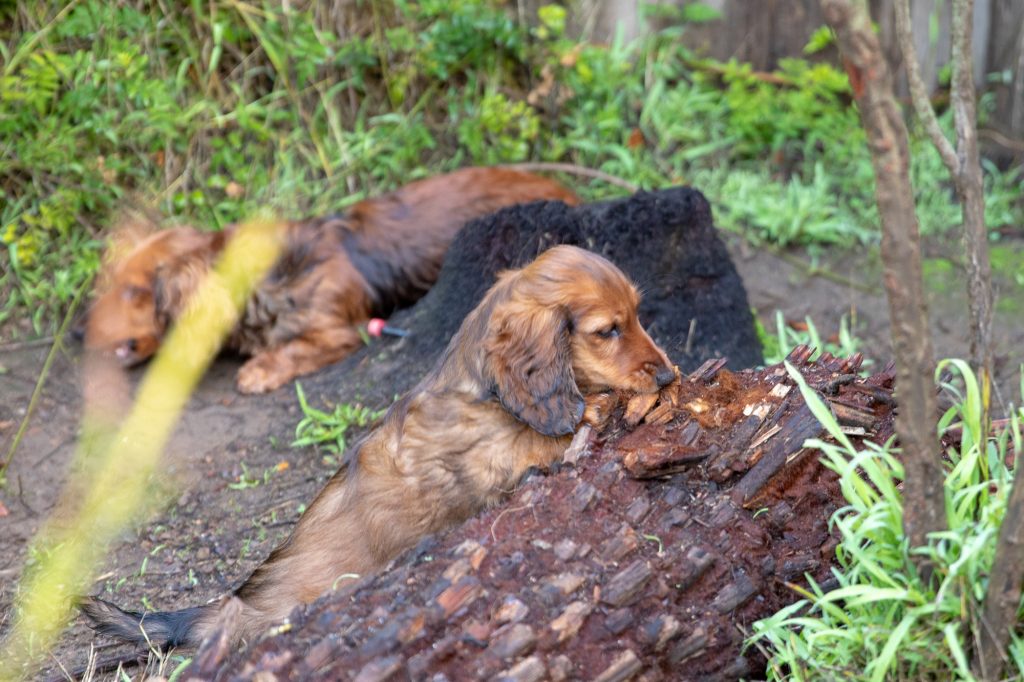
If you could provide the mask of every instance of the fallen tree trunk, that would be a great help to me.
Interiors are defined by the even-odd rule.
[[[569,459],[579,458],[557,473],[529,478],[506,503],[439,537],[426,541],[381,574],[325,596],[309,608],[294,612],[290,623],[241,652],[228,650],[225,638],[211,637],[181,679],[305,679],[313,677],[367,681],[391,679],[553,679],[627,680],[642,674],[644,679],[726,679],[761,675],[766,661],[758,651],[741,649],[751,623],[800,598],[791,585],[807,585],[806,575],[828,586],[837,546],[827,521],[843,502],[836,478],[802,442],[823,432],[781,366],[732,373],[711,361],[667,389],[641,425],[630,426],[631,412],[620,405],[602,429],[575,441]],[[866,437],[881,443],[893,434],[892,368],[865,379],[856,375],[862,358],[807,360],[810,351],[800,347],[788,358],[831,405],[855,443]]]

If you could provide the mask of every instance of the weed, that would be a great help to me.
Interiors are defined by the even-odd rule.
[[[566,161],[603,170],[649,188],[690,181],[710,196],[720,224],[753,240],[781,244],[876,244],[878,232],[870,161],[843,70],[825,63],[788,59],[766,80],[744,63],[697,60],[678,39],[688,26],[716,15],[713,9],[696,2],[679,9],[649,6],[667,28],[632,42],[619,36],[604,46],[567,35],[568,10],[555,4],[540,7],[535,28],[519,22],[506,1],[478,0],[451,2],[374,2],[370,16],[353,13],[343,39],[316,3],[263,4],[257,14],[245,3],[163,3],[48,0],[22,4],[0,21],[0,51],[6,60],[0,80],[0,236],[4,266],[0,270],[0,323],[25,320],[21,332],[50,333],[76,290],[98,266],[104,227],[126,196],[156,204],[169,217],[214,230],[262,207],[294,216],[339,211],[363,196],[458,166],[525,160]],[[924,231],[943,231],[960,222],[945,169],[923,134],[914,133],[911,166]],[[1022,221],[1021,177],[986,165],[986,214],[992,226]],[[813,35],[808,51],[820,49],[831,37],[826,30]],[[607,196],[606,188],[580,186],[583,197]]]
[[[1014,473],[1006,465],[1011,439],[1015,449],[1021,441],[1024,410],[1013,411],[1010,428],[993,438],[981,422],[980,387],[966,362],[950,359],[939,364],[939,373],[948,368],[960,376],[960,387],[947,386],[958,399],[939,421],[940,432],[957,426],[962,432],[959,448],[949,448],[945,489],[948,531],[933,534],[927,547],[908,547],[902,530],[903,502],[899,486],[905,474],[891,441],[883,446],[867,443],[864,451],[854,448],[828,410],[795,369],[786,366],[808,404],[835,442],[813,439],[806,444],[821,451],[823,462],[838,473],[847,506],[837,511],[831,522],[840,537],[834,574],[839,588],[826,592],[812,580],[802,600],[755,624],[753,642],[769,643],[774,652],[767,671],[770,678],[799,680],[833,678],[857,680],[908,679],[973,679],[965,653],[977,641],[983,595]],[[1010,664],[1019,676],[1024,670],[1024,650],[1018,637],[1011,642]],[[928,582],[922,580],[912,560],[915,555],[925,555],[934,567],[934,579]]]
[[[383,416],[384,410],[376,411],[361,405],[344,403],[335,405],[332,412],[326,412],[310,406],[300,383],[296,381],[296,392],[304,418],[297,424],[295,432],[296,437],[291,447],[304,447],[312,445],[322,448],[336,456],[341,455],[347,446],[346,435],[351,426],[366,427]]]
[[[776,330],[774,334],[769,333],[759,319],[755,318],[756,331],[761,342],[766,365],[776,364],[783,361],[796,346],[805,345],[816,350],[811,359],[819,357],[823,351],[838,357],[848,357],[858,352],[863,344],[862,340],[851,331],[850,318],[844,314],[840,319],[840,326],[834,341],[823,339],[814,323],[808,316],[800,326],[787,324],[781,311],[776,310],[775,321]],[[873,362],[867,358],[864,364],[868,366]]]
[[[649,541],[657,544],[658,548],[657,554],[659,557],[664,555],[664,546],[663,542],[660,537],[654,534],[640,534],[643,538]]]
[[[228,484],[228,488],[235,490],[243,490],[260,486],[268,483],[274,472],[278,470],[277,467],[269,467],[264,470],[261,475],[253,475],[243,460],[239,462],[242,471],[238,477],[238,481]]]

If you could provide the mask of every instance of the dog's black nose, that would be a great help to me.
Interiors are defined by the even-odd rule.
[[[126,341],[124,345],[126,346],[129,351],[134,352],[138,351],[138,342],[136,338],[131,338]]]
[[[667,386],[670,383],[675,379],[675,372],[673,368],[669,367],[661,367],[656,371],[655,378],[659,387]]]
[[[81,342],[84,340],[85,332],[84,326],[76,326],[71,327],[71,336],[73,340],[77,342]]]

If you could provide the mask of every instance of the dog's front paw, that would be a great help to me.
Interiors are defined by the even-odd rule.
[[[265,393],[276,389],[288,381],[289,377],[282,374],[267,358],[261,356],[252,358],[245,363],[238,371],[236,384],[238,391],[244,394],[254,394]]]
[[[586,396],[585,401],[585,409],[582,423],[591,425],[598,429],[602,428],[610,418],[616,406],[618,398],[614,393],[598,393]]]

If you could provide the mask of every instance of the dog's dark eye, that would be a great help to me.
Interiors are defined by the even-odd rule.
[[[605,339],[609,339],[616,338],[620,335],[620,330],[618,324],[614,324],[609,327],[596,332],[599,336]]]

